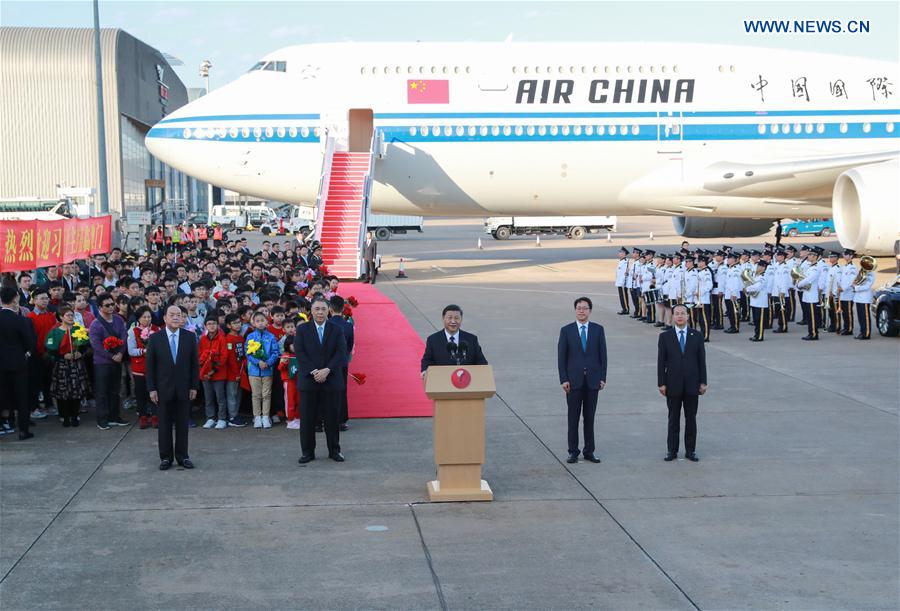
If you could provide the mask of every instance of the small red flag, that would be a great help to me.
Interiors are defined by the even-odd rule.
[[[407,100],[408,104],[449,104],[449,81],[445,79],[441,80],[425,80],[407,80]]]

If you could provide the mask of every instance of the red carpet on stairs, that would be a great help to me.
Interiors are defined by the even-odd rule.
[[[350,418],[432,417],[433,403],[426,397],[420,374],[420,365],[424,344],[395,303],[372,285],[361,283],[342,283],[339,288],[339,294],[346,299],[353,295],[359,303],[353,312],[354,323],[355,351],[349,367],[349,373],[365,373],[365,384],[359,385],[350,378],[348,396]]]

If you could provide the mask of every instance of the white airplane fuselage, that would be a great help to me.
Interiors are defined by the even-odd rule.
[[[832,192],[845,170],[886,163],[894,173],[898,152],[897,64],[864,59],[776,50],[691,44],[555,43],[337,43],[294,46],[270,54],[262,62],[284,62],[282,71],[258,69],[176,111],[151,129],[146,142],[154,156],[190,175],[236,191],[285,202],[314,202],[319,188],[326,133],[344,142],[359,125],[352,125],[350,109],[371,109],[381,155],[374,163],[372,209],[385,213],[450,216],[608,214],[659,214],[684,217],[768,219],[832,216]],[[874,247],[897,233],[896,194],[884,193],[893,205],[865,204],[894,229],[859,239]]]

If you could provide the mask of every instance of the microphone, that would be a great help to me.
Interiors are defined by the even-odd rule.
[[[468,347],[467,343],[462,340],[459,344],[459,349],[457,363],[459,365],[466,359]]]
[[[448,342],[446,348],[448,353],[452,355],[453,355],[458,351],[459,347],[455,342],[449,341]]]

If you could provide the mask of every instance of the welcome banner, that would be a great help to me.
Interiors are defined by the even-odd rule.
[[[111,216],[106,216],[84,219],[67,219],[51,221],[32,220],[0,221],[0,272],[31,270],[41,267],[61,264],[88,257],[93,254],[106,253],[111,249]]]

